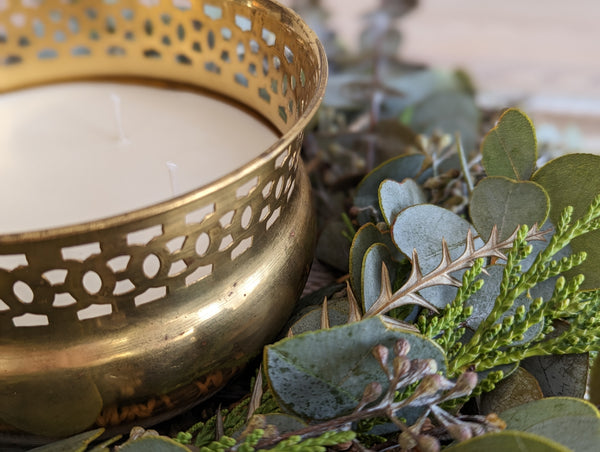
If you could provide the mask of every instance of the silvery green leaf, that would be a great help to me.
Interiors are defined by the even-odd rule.
[[[401,182],[387,179],[380,184],[379,191],[379,202],[381,211],[387,224],[390,225],[398,213],[405,208],[414,205],[426,203],[427,199],[423,189],[412,179],[408,178]]]

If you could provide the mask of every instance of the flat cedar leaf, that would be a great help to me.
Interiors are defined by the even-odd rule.
[[[553,397],[542,399],[510,409],[499,414],[502,419],[507,423],[507,428],[514,429],[545,436],[577,452],[584,452],[596,450],[600,441],[600,412],[590,403],[581,399],[564,397]]]
[[[432,94],[414,107],[412,120],[410,125],[418,132],[429,135],[437,130],[453,135],[459,131],[464,147],[468,152],[475,148],[479,135],[480,113],[472,96],[456,90],[441,90]]]
[[[481,322],[487,318],[492,311],[497,297],[500,293],[500,288],[503,276],[504,269],[504,265],[493,265],[486,268],[488,275],[481,273],[477,278],[477,280],[483,279],[484,283],[483,287],[468,299],[467,306],[473,306],[473,312],[466,322],[469,329],[476,330]],[[515,301],[512,307],[505,312],[496,323],[502,323],[503,319],[510,315],[514,315],[518,307],[523,305],[528,309],[532,302],[532,298],[528,297],[527,294],[521,294]],[[512,343],[515,345],[526,343],[538,336],[542,329],[543,325],[543,320],[542,320],[525,331],[523,340]]]
[[[543,398],[543,394],[539,384],[533,375],[532,375],[520,366],[513,374],[500,381],[492,391],[482,394],[480,403],[481,411],[485,414],[502,412],[510,408]]]
[[[413,205],[422,204],[427,201],[426,196],[423,190],[413,179],[407,178],[403,182],[399,182],[387,179],[382,182],[379,187],[379,201],[380,209],[383,215],[385,222],[390,225],[398,213],[405,208]]]
[[[557,224],[563,209],[568,206],[573,206],[573,222],[584,214],[596,195],[600,193],[600,156],[589,154],[568,154],[555,159],[547,163],[533,175],[532,180],[543,186],[550,198],[551,207],[549,216],[552,223]],[[584,251],[588,254],[586,260],[580,265],[565,274],[568,278],[581,273],[586,277],[581,288],[586,289],[600,288],[600,231],[594,231],[572,240],[570,244],[574,253]]]
[[[432,271],[440,264],[442,257],[442,238],[446,241],[452,259],[456,259],[462,254],[465,248],[467,232],[472,226],[468,222],[452,212],[441,207],[429,204],[422,204],[409,207],[401,211],[396,217],[391,227],[392,238],[397,247],[406,255],[411,256],[414,248],[417,252],[423,275]],[[438,308],[442,308],[454,298],[457,288],[449,286],[428,287],[421,291],[421,295]],[[451,275],[459,279],[465,271],[461,271]],[[481,239],[475,239],[476,248],[482,244]]]
[[[55,372],[44,375],[43,389],[40,389],[40,382],[37,378],[29,380],[25,379],[4,385],[0,392],[0,420],[14,427],[32,434],[54,438],[59,438],[73,435],[92,426],[103,408],[103,402],[96,386],[88,375],[74,373],[67,375],[60,375]],[[78,404],[72,404],[73,394],[77,394]]]
[[[557,442],[551,440],[545,437],[525,432],[508,430],[497,433],[490,433],[464,441],[444,449],[444,451],[451,452],[506,452],[510,451],[519,452],[572,452],[570,449]]]
[[[485,170],[488,176],[504,176],[516,180],[529,180],[535,168],[537,157],[537,144],[534,126],[528,116],[519,110],[512,108],[504,112],[500,118],[497,125],[486,134],[481,145],[482,161]]]
[[[541,226],[547,218],[550,208],[550,200],[544,188],[535,182],[525,181],[516,181],[505,177],[498,176],[483,178],[473,190],[469,208],[471,222],[484,240],[488,239],[494,225],[497,225],[500,241],[508,238],[518,226],[526,224],[531,227],[536,223]]]
[[[379,205],[378,192],[380,184],[386,179],[392,179],[400,182],[407,178],[413,178],[419,174],[426,156],[422,154],[411,154],[409,155],[403,155],[389,160],[374,169],[364,177],[358,186],[355,194],[354,201],[355,206],[363,209],[358,216],[359,222],[363,224],[371,220],[373,215],[380,216]]]
[[[372,348],[380,343],[390,348],[400,339],[406,339],[410,344],[409,359],[422,358],[434,359],[437,363],[439,371],[443,374],[446,369],[445,357],[441,348],[432,341],[420,335],[400,331],[385,324],[380,317],[373,317],[354,323],[318,331],[310,332],[282,340],[265,348],[263,362],[268,383],[280,405],[284,410],[307,420],[324,420],[350,413],[359,402],[367,384],[377,381],[381,384],[385,393],[388,382],[378,363],[372,355]]]
[[[95,440],[104,432],[103,428],[92,430],[58,441],[33,449],[29,452],[81,452],[85,451],[90,443]]]
[[[365,253],[363,260],[361,279],[362,293],[362,302],[363,312],[367,312],[377,299],[381,292],[382,263],[384,262],[389,272],[390,280],[393,281],[395,275],[393,271],[394,267],[392,263],[391,255],[386,245],[378,243],[371,246]]]
[[[119,448],[119,452],[179,452],[184,451],[188,452],[191,450],[179,443],[169,438],[161,436],[149,436],[147,437],[143,437],[134,441],[125,444]]]

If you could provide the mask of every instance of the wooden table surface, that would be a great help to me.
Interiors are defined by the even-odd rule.
[[[538,129],[553,126],[554,139],[567,139],[569,146],[590,152],[600,152],[600,19],[600,0],[421,0],[419,7],[401,20],[400,27],[404,35],[402,54],[406,59],[449,69],[460,67],[469,72],[479,89],[479,103],[489,106],[506,106],[519,105],[533,117]],[[346,43],[355,43],[361,26],[360,15],[375,6],[379,0],[323,0],[323,4],[332,12],[330,22]],[[283,0],[285,4],[293,4],[295,0]]]

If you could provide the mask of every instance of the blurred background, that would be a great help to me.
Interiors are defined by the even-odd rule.
[[[471,0],[420,0],[416,8],[399,19],[398,27],[402,34],[400,56],[403,60],[422,63],[438,68],[465,70],[477,87],[477,103],[485,108],[521,107],[535,122],[539,138],[570,151],[600,152],[600,29],[597,25],[600,15],[600,3],[596,0],[505,0],[501,1]],[[321,0],[321,5],[330,12],[328,23],[337,34],[340,41],[351,50],[358,46],[360,32],[364,25],[363,15],[380,4],[382,0]],[[286,5],[302,4],[302,0],[281,0]]]

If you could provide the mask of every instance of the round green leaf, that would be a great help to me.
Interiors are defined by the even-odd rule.
[[[507,423],[507,428],[517,430],[521,430],[525,431],[538,424],[551,419],[575,416],[580,417],[587,417],[600,418],[600,413],[594,405],[582,399],[570,397],[550,397],[531,402],[499,413],[500,417]]]
[[[452,212],[441,207],[429,204],[422,204],[409,207],[401,211],[396,217],[391,227],[392,238],[397,247],[406,255],[411,256],[414,248],[417,252],[420,266],[424,275],[432,271],[440,264],[442,257],[442,239],[446,241],[452,259],[456,259],[464,252],[468,230],[472,227],[468,222]],[[421,290],[421,295],[438,308],[442,308],[452,300],[456,293],[456,288],[449,286],[435,286]],[[452,273],[452,276],[460,279],[464,271]],[[476,247],[483,242],[478,238],[475,242]]]
[[[359,228],[354,236],[349,255],[349,266],[350,282],[353,289],[354,293],[357,298],[362,296],[362,271],[363,259],[366,252],[374,243],[382,243],[382,234],[376,226],[372,223],[368,223]]]
[[[377,380],[385,390],[388,384],[387,379],[372,354],[373,346],[381,344],[391,348],[399,338],[408,340],[411,347],[408,358],[427,358],[436,360],[440,372],[445,372],[446,366],[444,353],[438,345],[422,336],[397,330],[385,324],[380,317],[373,317],[361,321],[320,331],[309,332],[280,341],[265,348],[264,355],[264,364],[268,382],[281,407],[287,411],[308,420],[319,420],[330,419],[351,412],[359,402],[366,385]]]
[[[481,148],[483,166],[488,176],[503,176],[517,180],[529,180],[534,170],[537,158],[537,144],[534,126],[528,116],[517,109],[508,109],[500,118],[497,125],[484,137]]]
[[[526,181],[518,182],[506,177],[488,177],[481,180],[474,189],[469,207],[471,221],[484,240],[488,239],[494,225],[498,227],[498,233],[501,240],[508,238],[518,226],[525,224],[531,226],[535,223],[542,225],[545,221],[550,209],[550,200],[543,187],[534,182]]]
[[[379,210],[379,185],[386,179],[390,179],[398,181],[402,181],[407,178],[414,178],[421,170],[425,157],[423,154],[411,154],[409,155],[403,155],[389,160],[374,169],[364,177],[358,186],[356,192],[354,199],[355,206],[364,209],[359,215],[358,218],[361,223],[365,223],[369,221],[375,216],[377,222],[381,213]]]
[[[544,437],[528,433],[517,431],[504,431],[497,433],[490,433],[470,439],[452,446],[444,450],[450,452],[506,452],[510,451],[529,452],[571,452],[571,450],[556,442]]]
[[[322,306],[312,308],[295,321],[290,328],[293,334],[297,335],[308,331],[312,331],[321,329],[321,324]],[[348,299],[344,297],[328,301],[328,314],[330,326],[344,325],[347,322],[349,314]]]
[[[585,212],[596,195],[600,193],[600,156],[588,154],[569,154],[553,160],[546,164],[533,175],[532,180],[543,186],[550,198],[551,207],[549,216],[552,222],[557,224],[563,209],[568,206],[573,206],[573,220],[580,218]],[[573,252],[586,251],[587,257],[583,264],[566,273],[568,277],[578,274],[585,274],[585,280],[581,287],[585,289],[600,288],[600,231],[595,231],[579,237],[570,242]]]
[[[595,450],[600,442],[600,412],[590,403],[580,399],[574,398],[553,397],[539,400],[505,411],[499,415],[507,424],[509,429],[517,429],[547,437],[577,452],[584,452]]]
[[[407,178],[402,182],[386,179],[380,184],[379,191],[379,203],[384,219],[389,226],[391,224],[398,213],[405,208],[413,205],[422,204],[427,201],[426,196],[421,187],[412,179]]]
[[[432,94],[417,105],[414,109],[411,125],[416,131],[429,135],[438,129],[448,134],[460,133],[464,148],[468,151],[474,150],[479,136],[480,113],[472,96],[456,90],[441,90]]]

